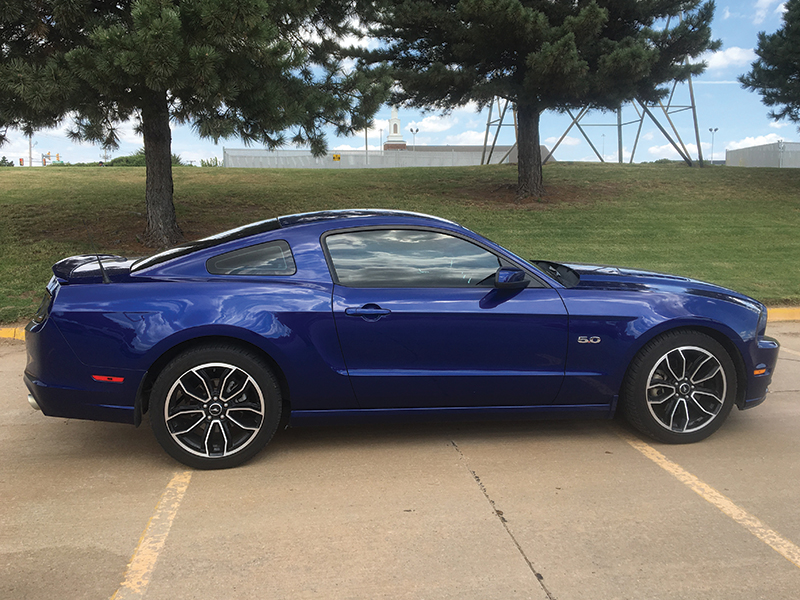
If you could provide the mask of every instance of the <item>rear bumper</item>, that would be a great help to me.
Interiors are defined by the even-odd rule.
[[[51,319],[39,324],[31,322],[26,329],[27,364],[24,374],[24,381],[35,403],[45,415],[70,418],[127,423],[134,424],[134,401],[144,372],[116,368],[112,374],[106,369],[94,369],[82,363],[73,352]],[[96,381],[92,375],[121,377],[122,382]]]

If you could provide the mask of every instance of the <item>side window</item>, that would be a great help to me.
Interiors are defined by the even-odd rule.
[[[277,240],[225,253],[209,259],[206,264],[207,271],[212,274],[229,275],[284,276],[292,275],[297,271],[288,242]]]
[[[471,242],[449,235],[437,232],[413,230],[368,230],[329,235],[325,240],[339,284],[351,287],[470,287],[493,284],[493,276],[500,264],[498,257]]]

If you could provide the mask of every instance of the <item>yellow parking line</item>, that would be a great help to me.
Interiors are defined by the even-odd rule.
[[[756,537],[776,551],[796,566],[800,568],[800,547],[771,529],[764,523],[737,505],[728,498],[687,471],[641,440],[632,436],[625,432],[618,430],[617,434],[634,448],[680,481],[722,512],[741,525]]]
[[[160,553],[164,546],[178,509],[188,487],[193,471],[185,471],[180,473],[176,473],[164,491],[140,539],[126,570],[125,577],[119,588],[110,600],[122,600],[143,598]]]

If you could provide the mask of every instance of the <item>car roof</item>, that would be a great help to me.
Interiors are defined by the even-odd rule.
[[[434,216],[408,211],[381,209],[343,209],[293,214],[256,222],[218,233],[202,239],[184,243],[159,253],[138,260],[131,266],[131,272],[134,272],[229,242],[246,238],[270,231],[315,223],[340,221],[347,222],[361,218],[389,217],[418,220],[432,224],[446,224],[452,226],[461,227],[454,222]]]
[[[438,217],[430,215],[408,211],[384,209],[346,209],[342,210],[333,210],[302,213],[279,217],[278,218],[281,227],[291,227],[291,226],[325,221],[344,220],[367,217],[408,217],[434,221],[451,225],[456,225],[454,222]]]

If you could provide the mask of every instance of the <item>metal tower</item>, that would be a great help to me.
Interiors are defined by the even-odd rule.
[[[628,125],[637,124],[637,130],[629,162],[633,162],[645,120],[650,119],[678,154],[689,166],[693,166],[693,160],[690,152],[683,141],[673,119],[676,114],[691,110],[692,120],[697,148],[697,158],[699,166],[704,166],[696,106],[691,75],[685,83],[688,90],[688,102],[680,103],[676,97],[676,92],[681,82],[673,81],[666,102],[646,103],[636,100],[625,104],[616,110],[616,123],[581,123],[590,111],[589,107],[582,108],[575,114],[570,110],[565,110],[572,121],[542,162],[546,164],[574,126],[579,131],[601,162],[606,162],[603,153],[599,152],[587,132],[586,128],[599,127],[615,127],[617,134],[617,146],[618,162],[623,163],[623,128]],[[510,101],[496,97],[491,101],[484,142],[482,165],[491,163],[493,151],[502,126],[509,125],[503,123]],[[623,108],[631,107],[636,112],[636,117],[623,122]],[[487,145],[491,128],[496,128],[491,146]],[[513,120],[516,147],[516,110],[512,107]],[[496,105],[498,115],[493,119],[493,109]],[[665,23],[665,29],[669,29],[670,19]]]

